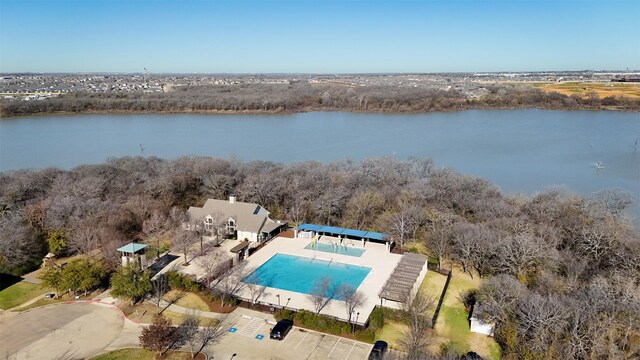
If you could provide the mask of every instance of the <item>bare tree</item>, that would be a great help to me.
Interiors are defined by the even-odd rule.
[[[517,306],[528,294],[527,288],[512,277],[504,274],[492,277],[484,281],[477,295],[477,300],[482,302],[484,311],[488,315],[489,319],[497,324],[506,323],[510,320],[514,313]]]
[[[223,308],[225,305],[227,300],[235,296],[245,284],[243,280],[251,271],[246,266],[246,262],[244,261],[231,268],[223,272],[210,284],[211,291],[220,299],[221,305]]]
[[[552,344],[556,335],[566,327],[566,321],[569,314],[565,306],[566,299],[554,297],[543,297],[537,294],[530,294],[525,301],[518,304],[515,312],[518,326],[517,333],[527,339],[527,344],[534,353],[544,353],[548,351],[548,347]]]
[[[270,293],[266,292],[267,287],[263,285],[255,283],[249,282],[246,283],[246,288],[248,289],[250,296],[251,303],[255,305],[259,300],[261,297],[269,294]]]
[[[209,249],[209,250],[206,254],[199,256],[196,260],[197,264],[204,270],[204,276],[207,288],[211,285],[212,278],[221,270],[220,267],[226,262],[230,261],[230,257],[224,254],[222,250],[214,247]]]
[[[347,313],[348,319],[348,323],[351,324],[351,321],[354,311],[365,303],[366,299],[365,295],[354,288],[348,284],[344,283],[338,286],[336,290],[336,298],[345,302],[345,309]]]
[[[331,284],[331,279],[328,277],[322,277],[316,280],[315,280],[308,296],[312,303],[317,314],[330,302],[333,297],[333,290]]]
[[[599,206],[603,206],[607,211],[616,216],[622,214],[623,211],[634,203],[633,193],[627,190],[619,189],[605,189],[596,193],[591,199],[591,204]]]
[[[156,277],[156,279],[152,281],[153,293],[156,302],[156,306],[160,307],[160,303],[163,296],[169,289],[168,282],[167,278],[165,274],[161,274]]]
[[[475,234],[478,230],[478,226],[466,223],[455,223],[452,229],[453,233],[453,251],[454,255],[461,265],[464,272],[469,272],[470,276],[474,277],[471,272],[470,265],[475,245]]]
[[[410,235],[414,233],[419,223],[419,215],[420,211],[418,207],[411,203],[409,199],[403,197],[398,200],[396,204],[397,210],[389,210],[382,214],[382,219],[383,225],[398,241],[402,250],[405,242]]]
[[[220,244],[220,234],[226,234],[226,227],[225,227],[227,219],[220,213],[216,212],[216,213],[211,214],[211,218],[207,220],[210,221],[204,226],[208,226],[207,232],[208,230],[212,236],[215,236],[216,240],[216,245]]]
[[[428,352],[427,348],[431,342],[428,336],[428,332],[431,327],[430,311],[435,308],[435,299],[420,291],[410,300],[412,295],[408,295],[407,301],[404,302],[404,309],[408,319],[408,328],[403,334],[400,343],[407,355],[407,359],[417,360],[422,358]]]
[[[159,260],[160,252],[160,240],[161,242],[160,234],[165,230],[167,219],[165,215],[161,212],[157,210],[154,210],[150,217],[143,221],[143,234],[150,240],[154,241],[156,245],[156,256]]]
[[[425,240],[426,245],[430,254],[437,260],[438,264],[438,270],[440,270],[443,262],[443,259],[451,253],[451,233],[447,227],[441,225],[436,227],[430,231]]]
[[[84,221],[76,223],[69,238],[68,244],[70,249],[75,252],[86,254],[98,248],[101,241],[99,231],[94,221]]]
[[[187,315],[184,320],[182,324],[178,327],[178,332],[180,335],[180,342],[187,345],[189,349],[192,359],[195,358],[196,352],[196,348],[198,345],[198,337],[200,321],[195,315]]]
[[[223,316],[214,321],[214,322],[202,325],[199,331],[198,338],[200,342],[198,353],[202,351],[206,346],[210,344],[214,344],[219,341],[227,332],[223,324],[225,323],[227,317]]]
[[[191,246],[198,241],[199,235],[197,232],[188,230],[176,230],[176,234],[174,238],[174,246],[182,252],[184,256],[184,264],[187,265],[189,261],[188,260],[188,256],[191,251]]]
[[[363,190],[352,196],[347,204],[347,209],[343,219],[346,226],[357,229],[364,229],[370,227],[372,219],[374,219],[374,215],[382,212],[384,205],[384,199],[377,190]]]
[[[500,240],[500,244],[498,247],[498,261],[497,265],[500,270],[521,277],[536,271],[544,266],[554,254],[545,247],[543,240],[527,235],[517,235],[514,237],[504,238]]]

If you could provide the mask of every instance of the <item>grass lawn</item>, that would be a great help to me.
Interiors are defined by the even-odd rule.
[[[151,324],[156,316],[162,309],[162,308],[157,307],[153,304],[147,302],[139,303],[135,305],[131,305],[130,302],[126,302],[119,305],[120,308],[128,318],[142,324]],[[183,323],[187,315],[167,310],[165,310],[160,314],[164,317],[171,319],[174,325],[179,325]],[[200,318],[201,322],[201,326],[213,325],[218,320],[207,318]]]
[[[120,349],[91,358],[91,360],[152,360],[156,359],[171,360],[178,360],[191,359],[190,353],[179,351],[171,351],[160,357],[156,357],[156,353],[140,348],[129,348],[125,349]],[[196,357],[196,359],[202,359],[205,357],[201,355]]]
[[[19,308],[19,311],[24,311],[41,306],[53,304],[62,302],[71,301],[75,301],[75,295],[67,293],[69,294],[64,294],[59,297],[51,299],[46,299],[42,297],[35,302],[27,306]],[[90,293],[85,296],[81,296],[79,300],[88,300],[93,298],[103,292],[106,289],[97,289]],[[49,292],[55,293],[55,291],[51,291]]]
[[[129,348],[125,349],[121,349],[113,351],[91,358],[93,360],[124,360],[128,359],[133,360],[151,360],[155,358],[154,353],[150,351],[144,349],[138,348]]]
[[[6,310],[15,307],[34,298],[42,295],[48,291],[48,289],[44,289],[37,285],[25,281],[21,281],[6,288],[0,291],[0,308]]]
[[[395,349],[401,348],[398,342],[407,328],[407,325],[402,323],[389,320],[385,320],[383,327],[376,332],[376,340],[383,340],[387,342],[390,348]]]
[[[188,292],[182,292],[178,290],[171,290],[162,298],[170,303],[177,298],[177,301],[173,302],[173,304],[186,308],[205,311],[209,311],[209,307],[207,303],[198,295],[194,293]]]
[[[458,299],[459,294],[471,289],[478,288],[482,281],[476,276],[472,280],[468,273],[463,273],[458,269],[454,268],[452,277],[439,314],[436,324],[433,351],[437,351],[443,347],[449,348],[461,353],[465,353],[469,351],[474,351],[486,359],[500,359],[500,350],[498,344],[490,337],[481,334],[471,333],[469,329],[468,314],[463,305]]]
[[[444,289],[444,286],[446,282],[447,276],[438,273],[434,271],[428,271],[420,287],[420,291],[424,292],[428,295],[433,298],[436,305]],[[432,310],[435,311],[435,308]],[[432,312],[430,316],[432,316]]]
[[[132,306],[130,302],[124,302],[118,306],[128,318],[139,323],[146,324],[151,324],[154,318],[162,309],[157,307],[154,305],[146,302],[138,303]],[[169,317],[176,325],[176,320],[178,320],[178,317],[166,316],[170,312],[165,310],[162,315]]]

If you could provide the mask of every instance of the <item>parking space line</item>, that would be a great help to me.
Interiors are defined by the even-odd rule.
[[[351,353],[355,347],[356,343],[357,342],[354,342],[352,347],[346,356],[345,359],[346,360],[348,359]]]
[[[319,340],[317,341],[315,346],[314,347],[311,351],[309,356],[311,356],[315,351],[319,345],[324,339],[325,338],[325,334],[322,334]],[[307,358],[309,358],[308,356]]]
[[[259,330],[264,324],[264,322],[257,318],[253,318],[247,325],[237,332],[239,333],[239,334],[251,337],[253,337]]]
[[[342,338],[338,338],[338,340],[330,352],[327,356],[328,359],[330,357],[332,353],[335,349],[339,343],[341,339]]]
[[[295,348],[297,349],[300,345],[302,342],[306,337],[309,333],[308,330],[305,335],[296,346]]]
[[[295,328],[292,328],[287,336],[285,336],[285,338],[279,341],[280,342],[276,345],[279,347],[282,346],[283,343],[285,343],[285,341],[289,341],[290,342],[294,340],[289,340],[294,337],[296,333],[295,330]]]

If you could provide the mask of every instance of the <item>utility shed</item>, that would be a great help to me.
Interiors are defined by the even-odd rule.
[[[486,320],[482,303],[478,302],[474,305],[470,319],[470,331],[490,336],[493,336],[494,327],[495,325],[491,322]]]

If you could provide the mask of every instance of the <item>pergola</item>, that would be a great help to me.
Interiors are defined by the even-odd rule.
[[[391,242],[389,235],[377,232],[351,229],[338,227],[317,225],[313,224],[302,224],[297,227],[298,231],[311,231],[321,235],[327,235],[342,238],[347,238],[359,240],[371,241],[387,243]]]

